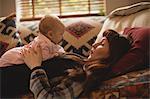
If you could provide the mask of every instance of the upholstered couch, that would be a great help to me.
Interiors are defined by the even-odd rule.
[[[110,98],[117,99],[127,98],[136,99],[142,98],[146,99],[150,98],[149,95],[150,89],[149,84],[150,86],[150,81],[149,76],[150,78],[149,61],[149,49],[150,29],[150,19],[149,21],[150,13],[150,2],[143,2],[132,5],[116,9],[110,13],[105,21],[101,30],[97,37],[96,41],[94,42],[99,42],[100,38],[102,37],[102,33],[107,29],[111,29],[115,30],[121,34],[125,34],[131,36],[133,40],[132,47],[127,54],[120,59],[119,62],[117,62],[113,68],[113,71],[119,74],[121,75],[117,77],[103,83],[103,84],[97,92],[93,93],[95,99],[112,99]]]
[[[148,67],[149,65],[149,49],[150,19],[149,21],[150,15],[150,3],[143,2],[129,6],[116,9],[110,13],[107,17],[100,18],[96,17],[91,18],[67,19],[62,19],[66,27],[63,41],[59,44],[68,52],[74,52],[86,57],[88,56],[88,52],[94,42],[98,42],[101,37],[103,32],[107,29],[113,29],[122,34],[130,34],[134,40],[133,43],[132,48],[124,57],[120,59],[118,63],[114,66],[113,71],[119,74],[119,76],[104,82],[99,88],[100,89],[91,93],[92,99],[108,99],[115,98],[113,99],[128,98],[149,98],[149,91],[150,79],[149,81],[150,72]],[[33,38],[37,36],[37,32],[38,30],[37,25],[39,21],[33,21],[21,22],[17,24],[17,30],[15,25],[15,21],[10,19],[5,20],[5,18],[0,20],[1,21],[0,26],[0,56],[7,50],[16,46],[21,46],[22,44],[26,44],[33,40]],[[28,68],[25,68],[25,71],[19,71],[20,67],[16,67],[19,69],[12,69],[5,67],[0,67],[1,73],[1,79],[2,83],[1,87],[3,91],[1,95],[3,95],[8,98],[7,95],[11,86],[15,84],[19,84],[16,77],[17,76],[21,79],[26,75],[20,76],[16,73],[28,71]],[[25,96],[27,98],[31,98],[32,94]],[[28,84],[23,84],[23,86],[28,86]],[[103,19],[106,18],[103,24]],[[6,83],[5,86],[3,86],[3,83]],[[8,95],[13,96],[12,93]],[[136,66],[140,67],[135,69]],[[27,77],[23,79],[29,79]],[[16,88],[17,91],[20,88]],[[25,97],[22,94],[21,97]],[[7,78],[9,75],[9,79]]]

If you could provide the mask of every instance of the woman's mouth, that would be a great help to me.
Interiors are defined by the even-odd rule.
[[[93,53],[92,49],[89,54],[93,54]]]

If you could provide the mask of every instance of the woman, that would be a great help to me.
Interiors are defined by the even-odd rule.
[[[103,33],[103,37],[101,41],[100,42],[93,45],[89,56],[88,59],[84,59],[74,56],[75,61],[79,62],[79,66],[72,67],[68,69],[65,70],[63,75],[59,75],[51,77],[47,76],[48,72],[53,72],[51,71],[46,71],[43,69],[42,62],[42,58],[41,49],[38,45],[38,43],[35,47],[31,48],[27,48],[22,51],[23,58],[28,67],[32,70],[30,81],[30,88],[36,98],[40,99],[65,98],[63,99],[78,98],[83,96],[87,96],[90,92],[94,90],[99,86],[102,81],[109,79],[115,76],[116,75],[111,72],[111,69],[116,62],[129,50],[131,45],[129,40],[124,36],[122,36],[116,32],[112,30],[108,30]],[[65,55],[61,57],[65,57],[68,55]]]

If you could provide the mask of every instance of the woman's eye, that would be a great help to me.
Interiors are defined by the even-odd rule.
[[[104,46],[105,42],[102,42],[101,45]]]
[[[97,46],[98,45],[95,45],[91,46],[95,49]]]

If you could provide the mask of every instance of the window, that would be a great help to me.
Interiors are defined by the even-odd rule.
[[[46,14],[54,14],[60,17],[65,17],[78,16],[95,15],[104,15],[104,0],[16,0],[17,12],[21,19],[34,19],[39,18]]]

